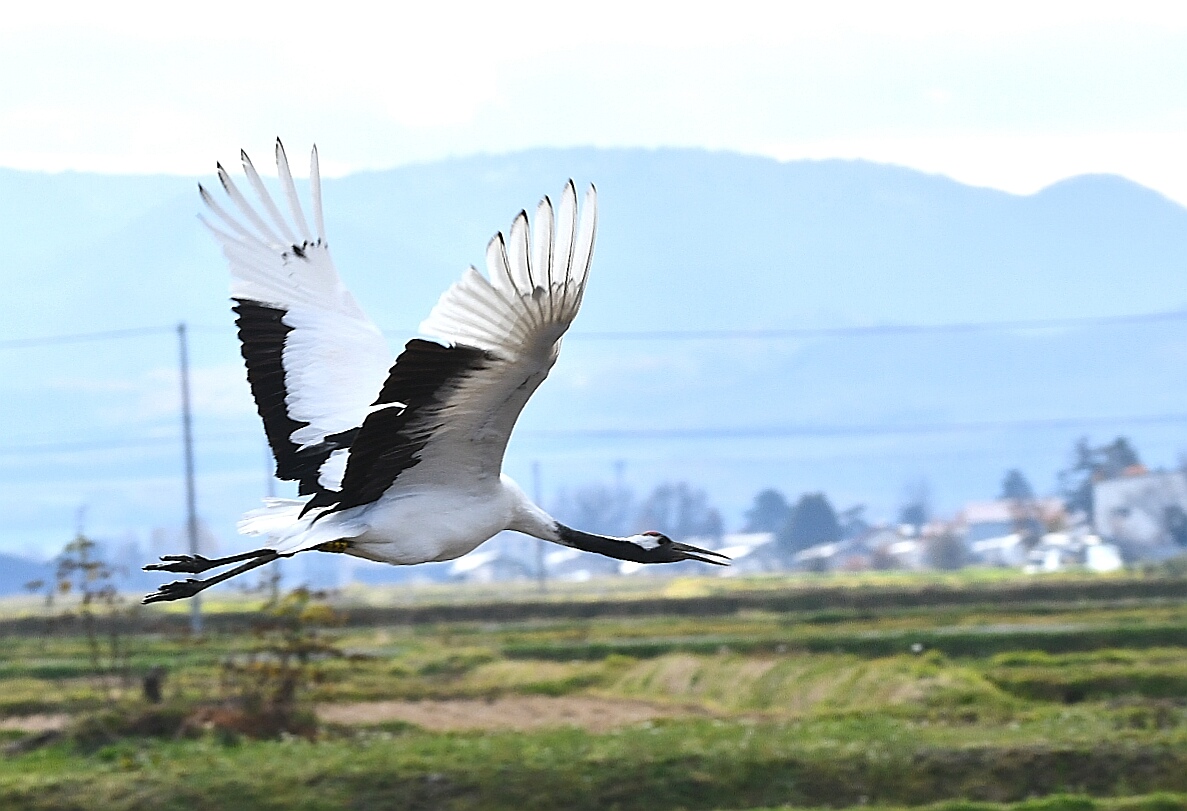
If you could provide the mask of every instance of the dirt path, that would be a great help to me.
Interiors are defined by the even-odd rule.
[[[0,731],[35,733],[54,731],[62,729],[70,722],[71,716],[64,714],[36,714],[31,715],[0,718]]]
[[[392,721],[404,721],[432,731],[477,730],[527,730],[547,727],[576,726],[596,733],[657,718],[701,714],[695,709],[655,705],[640,701],[603,699],[585,696],[546,697],[542,696],[507,696],[491,700],[473,699],[362,702],[349,704],[321,705],[316,712],[323,722],[357,726],[375,725]]]

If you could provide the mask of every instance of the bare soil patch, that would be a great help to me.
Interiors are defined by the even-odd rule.
[[[14,732],[38,733],[62,730],[70,721],[72,717],[66,714],[58,713],[54,714],[39,714],[20,716],[14,716],[0,719],[0,731]]]
[[[410,723],[430,731],[489,730],[524,730],[563,726],[576,726],[596,733],[659,718],[705,714],[697,708],[660,705],[631,700],[615,700],[586,696],[507,696],[489,700],[471,699],[366,702],[321,705],[316,712],[322,722],[355,726],[372,726],[394,721]]]

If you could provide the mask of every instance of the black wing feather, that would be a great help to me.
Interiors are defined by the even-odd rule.
[[[494,358],[482,349],[461,345],[447,346],[421,339],[412,339],[398,357],[374,405],[402,403],[404,407],[393,407],[377,410],[368,415],[352,445],[340,492],[320,490],[304,509],[330,506],[329,513],[374,502],[393,484],[401,473],[419,463],[419,453],[428,441],[423,425],[418,425],[414,434],[407,429],[429,409],[442,403],[451,390],[467,375],[485,368]]]
[[[248,380],[276,463],[275,474],[279,479],[298,481],[301,495],[319,492],[318,476],[321,467],[334,450],[348,447],[358,434],[359,428],[328,436],[320,443],[303,449],[290,439],[293,433],[310,423],[294,420],[288,413],[286,399],[288,392],[283,361],[284,342],[293,328],[283,323],[286,310],[251,300],[236,298],[234,308],[242,355],[246,363]]]

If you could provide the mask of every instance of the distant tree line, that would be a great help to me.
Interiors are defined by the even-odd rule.
[[[858,535],[869,529],[864,517],[864,507],[859,505],[838,513],[823,492],[805,493],[792,505],[785,496],[775,489],[765,489],[756,495],[753,504],[746,514],[743,532],[769,532],[775,535],[777,546],[787,558],[804,549],[821,544],[831,543]]]
[[[554,510],[560,519],[591,531],[613,535],[622,535],[651,530],[661,532],[675,539],[698,538],[720,539],[726,531],[720,511],[711,505],[705,491],[683,481],[661,483],[644,498],[638,501],[630,489],[622,485],[592,484],[562,493]]]
[[[720,511],[711,504],[706,491],[685,481],[660,483],[641,499],[620,482],[616,484],[592,484],[561,493],[553,509],[560,519],[602,534],[622,535],[651,529],[678,539],[699,538],[721,539],[726,529]],[[869,530],[862,504],[838,511],[823,492],[806,492],[793,502],[777,489],[767,488],[756,494],[744,517],[743,533],[773,533],[780,552],[788,558],[810,547],[858,537]],[[1081,511],[1091,518],[1093,484],[1141,466],[1140,458],[1127,438],[1120,437],[1101,445],[1092,445],[1085,436],[1073,446],[1071,465],[1058,475],[1059,493],[1065,500],[1069,511]],[[1037,538],[1044,528],[1038,520],[1036,492],[1021,470],[1009,469],[1003,477],[998,499],[1018,504],[1019,532]],[[897,515],[898,524],[918,536],[931,519],[931,498],[927,481],[919,478],[905,485]],[[947,544],[938,544],[932,564],[942,569],[961,566],[959,538],[946,538]],[[1187,512],[1168,518],[1176,533],[1187,544]]]

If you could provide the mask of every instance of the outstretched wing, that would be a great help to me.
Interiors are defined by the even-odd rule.
[[[558,356],[561,338],[578,312],[584,291],[596,233],[596,190],[587,191],[579,220],[573,181],[566,184],[556,211],[547,196],[540,203],[530,230],[526,211],[516,217],[506,240],[501,232],[489,243],[486,256],[489,280],[472,267],[442,295],[420,332],[443,339],[446,345],[415,338],[405,346],[355,441],[339,493],[316,495],[308,507],[326,506],[330,512],[370,503],[391,488],[454,485],[499,475],[506,444],[523,406],[547,375]]]
[[[305,217],[281,142],[276,140],[276,158],[280,187],[289,217],[282,214],[245,152],[241,154],[244,172],[259,202],[255,206],[241,193],[220,163],[216,171],[233,210],[227,210],[200,184],[199,192],[216,221],[203,220],[218,240],[230,265],[232,298],[249,382],[276,461],[276,476],[299,482],[302,495],[339,488],[351,445],[387,375],[391,354],[383,337],[339,279],[326,242],[316,146],[312,152],[310,177],[313,229]]]

